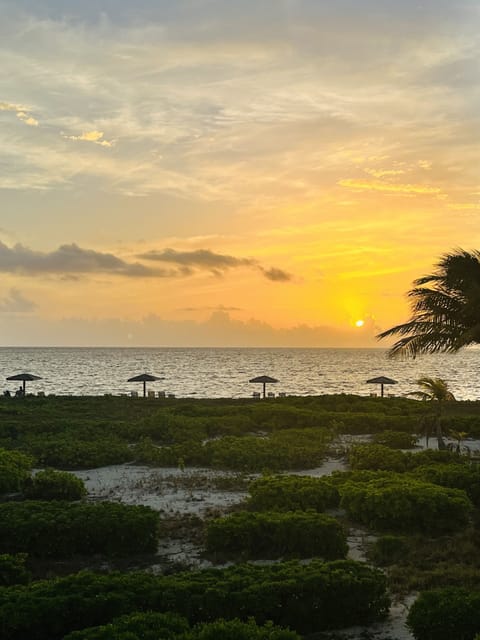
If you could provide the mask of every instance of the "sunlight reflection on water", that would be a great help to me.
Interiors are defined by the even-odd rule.
[[[416,389],[415,381],[422,376],[442,377],[447,380],[457,399],[472,400],[480,398],[480,384],[478,374],[480,350],[467,350],[454,355],[433,355],[406,361],[389,360],[384,349],[335,349],[171,348],[18,348],[0,347],[0,374],[4,377],[25,371],[41,376],[42,380],[27,384],[27,392],[53,394],[93,395],[129,393],[133,390],[142,391],[142,385],[127,382],[128,378],[139,373],[148,372],[166,379],[148,384],[148,389],[172,393],[180,397],[251,397],[253,391],[261,391],[261,385],[249,384],[248,379],[264,374],[277,378],[280,382],[267,386],[267,391],[295,395],[311,395],[341,393],[364,395],[381,391],[378,386],[366,384],[367,379],[384,374],[398,381],[397,385],[385,387],[385,394],[404,395]],[[14,390],[18,383],[4,381],[4,389]]]

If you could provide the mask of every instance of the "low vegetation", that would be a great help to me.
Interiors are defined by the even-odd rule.
[[[139,638],[143,640],[265,640],[300,640],[300,636],[294,632],[278,627],[270,623],[259,625],[252,619],[248,621],[218,619],[214,622],[199,624],[190,626],[186,618],[170,613],[151,613],[136,613],[120,617],[108,624],[79,631],[75,631],[65,636],[64,640],[135,640]]]
[[[334,517],[312,511],[282,512],[268,512],[260,513],[242,512],[210,521],[207,528],[206,547],[209,552],[224,552],[235,553],[250,558],[275,558],[288,556],[307,557],[320,557],[328,560],[344,558],[348,549],[345,529]]]
[[[80,554],[93,554],[97,553],[122,556],[156,551],[158,513],[148,507],[142,506],[130,506],[108,502],[96,503],[75,503],[52,501],[0,502],[0,549],[6,553],[27,553],[33,556],[43,558],[65,558]]]
[[[241,564],[226,568],[179,573],[168,576],[157,576],[147,573],[133,573],[101,575],[85,572],[59,579],[37,582],[31,586],[9,587],[0,591],[0,617],[4,640],[59,640],[70,632],[109,623],[120,616],[136,612],[172,612],[185,617],[192,625],[222,618],[247,620],[252,617],[259,626],[269,621],[302,634],[356,624],[367,624],[386,615],[389,605],[384,574],[361,563],[344,560],[322,563],[318,559],[306,564],[293,561],[263,566]]]
[[[388,607],[386,584],[393,594],[421,592],[408,620],[416,639],[474,638],[480,629],[472,609],[478,610],[477,594],[480,590],[480,470],[466,436],[480,436],[480,402],[446,402],[439,418],[442,432],[454,439],[448,451],[414,451],[417,434],[430,423],[425,403],[403,398],[368,398],[334,395],[302,398],[278,398],[273,401],[103,398],[0,398],[0,596],[0,626],[2,638],[42,640],[123,640],[169,638],[180,640],[285,640],[382,618]],[[192,492],[201,481],[204,490],[249,490],[241,511],[225,516],[219,511],[204,517],[176,514],[160,518],[149,508],[89,502],[83,483],[65,470],[84,469],[128,462],[159,466],[206,468],[231,471],[228,475],[179,473],[173,488]],[[283,561],[270,566],[236,565],[223,570],[193,571],[157,576],[148,573],[74,574],[41,581],[37,576],[54,575],[88,566],[132,567],[132,558],[156,552],[158,538],[181,539],[202,547],[215,559],[322,557],[307,564]],[[340,519],[377,535],[369,550],[368,560],[382,570],[340,559],[346,552],[345,531],[337,520],[322,512],[340,507]],[[326,456],[346,454],[350,470],[322,478],[287,474],[283,472],[317,467]],[[371,434],[371,442],[351,445],[356,435]],[[450,618],[455,632],[434,620]],[[168,572],[180,570],[172,564]]]

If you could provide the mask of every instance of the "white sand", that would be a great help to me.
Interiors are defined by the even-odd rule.
[[[76,471],[75,475],[84,481],[91,499],[118,501],[128,504],[149,506],[167,515],[194,515],[202,517],[213,510],[220,512],[243,501],[249,495],[243,491],[221,491],[204,488],[210,478],[236,475],[231,473],[205,469],[187,468],[183,471],[179,469],[169,468],[152,468],[144,466],[124,464],[83,471]],[[366,631],[376,640],[414,640],[405,625],[408,607],[414,600],[413,596],[402,602],[392,604],[388,621],[365,627],[357,627],[335,632],[336,637],[352,640],[363,637]],[[166,561],[196,568],[208,568],[213,564],[201,557],[202,549],[191,542],[183,540],[160,540],[158,554],[159,564],[151,567],[153,571],[162,571]],[[366,545],[375,538],[362,529],[352,529],[348,536],[349,550],[348,557],[364,562]],[[298,475],[308,475],[318,477],[330,474],[333,470],[345,470],[345,465],[343,461],[336,459],[327,459],[321,466],[315,469],[299,471]],[[185,489],[175,485],[184,484],[186,479],[191,480],[194,486],[197,479],[200,488]]]

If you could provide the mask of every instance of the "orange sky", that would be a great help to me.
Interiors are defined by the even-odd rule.
[[[318,2],[302,0],[163,2],[87,2],[68,10],[57,0],[0,2],[2,62],[0,77],[1,170],[0,175],[0,345],[376,346],[375,333],[408,318],[405,294],[414,278],[429,272],[440,255],[457,247],[480,248],[479,57],[480,9],[477,2]]]

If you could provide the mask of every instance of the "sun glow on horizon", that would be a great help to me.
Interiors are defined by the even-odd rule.
[[[355,324],[356,327],[360,328],[364,326],[365,322],[363,319],[360,319],[356,321]]]

